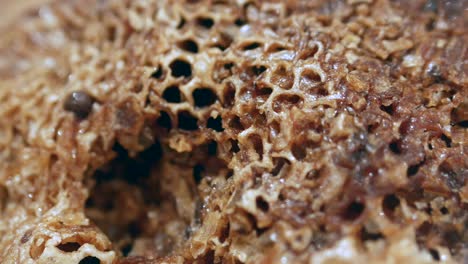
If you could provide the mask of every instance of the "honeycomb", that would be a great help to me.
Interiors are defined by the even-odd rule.
[[[1,32],[0,54],[0,263],[457,263],[468,263],[468,38],[467,1],[461,0],[340,0],[236,1],[206,0],[60,0],[30,11]]]

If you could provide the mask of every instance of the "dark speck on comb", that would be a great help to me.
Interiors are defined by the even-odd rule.
[[[64,103],[64,109],[67,111],[74,113],[74,115],[78,118],[83,119],[87,117],[91,111],[94,100],[93,99],[90,95],[85,92],[81,91],[74,91],[67,96]]]

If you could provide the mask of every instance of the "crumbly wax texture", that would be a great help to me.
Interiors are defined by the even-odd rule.
[[[382,263],[468,263],[468,32],[465,0],[292,0],[286,1],[150,0],[57,0],[29,12],[1,32],[0,45],[0,263]]]

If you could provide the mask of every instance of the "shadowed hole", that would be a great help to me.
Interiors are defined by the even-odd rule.
[[[409,166],[407,170],[407,175],[408,177],[413,176],[418,173],[420,165],[418,164],[410,166]]]
[[[257,196],[256,201],[256,207],[260,210],[264,212],[268,212],[269,208],[269,205],[267,201],[261,196]]]
[[[392,218],[394,217],[394,213],[396,209],[400,204],[400,200],[399,199],[396,195],[392,194],[390,194],[385,196],[382,202],[382,206],[384,213],[387,217]]]
[[[373,123],[368,125],[367,126],[367,131],[370,133],[374,133],[378,128],[379,130],[380,123],[376,122]]]
[[[263,45],[259,42],[251,42],[253,43],[248,43],[241,46],[241,50],[245,51],[252,50],[256,49],[261,47]]]
[[[464,120],[464,121],[459,122],[457,125],[463,128],[468,128],[468,120]]]
[[[360,234],[361,241],[375,241],[381,239],[385,238],[384,237],[381,232],[375,233],[369,232],[366,228],[362,228]]]
[[[204,171],[204,167],[202,165],[198,164],[194,166],[193,171],[193,177],[195,181],[196,184],[199,184],[201,182],[202,178],[202,174]]]
[[[207,146],[208,150],[208,155],[211,156],[216,156],[217,152],[217,145],[216,141],[213,140],[209,142]]]
[[[217,97],[215,93],[209,88],[196,88],[192,93],[193,98],[194,100],[195,106],[200,107],[204,107],[209,106],[215,103],[217,99]]]
[[[402,153],[400,145],[400,142],[397,140],[392,141],[389,145],[389,149],[394,153],[398,155]]]
[[[442,245],[447,247],[453,252],[458,249],[459,250],[466,246],[466,241],[464,238],[464,232],[460,230],[460,231],[457,230],[454,223],[452,223],[451,227],[446,228],[442,233],[443,233],[441,239],[443,244]]]
[[[93,256],[89,256],[84,258],[78,263],[81,264],[99,264],[102,262],[99,259]]]
[[[394,114],[394,109],[393,104],[388,105],[390,106],[381,105],[380,108],[383,111],[387,113],[391,116]]]
[[[273,53],[282,51],[286,50],[286,48],[280,44],[277,43],[273,43],[275,44],[270,45],[267,50],[267,52]]]
[[[240,148],[237,140],[230,140],[231,144],[231,152],[236,153],[238,153],[240,150]]]
[[[176,86],[171,86],[167,88],[166,88],[162,96],[167,102],[174,103],[180,103],[181,101],[181,93],[178,87]]]
[[[263,87],[261,88],[256,90],[256,94],[257,100],[258,101],[261,103],[265,102],[271,94],[273,91],[273,89],[269,87]]]
[[[159,161],[162,155],[162,149],[160,144],[157,140],[155,143],[145,150],[140,153],[137,157],[130,158],[127,150],[122,145],[117,142],[114,145],[112,149],[117,155],[112,164],[111,171],[102,171],[100,170],[96,171],[94,176],[98,184],[108,182],[115,178],[118,178],[131,185],[136,185],[143,182],[151,176],[151,170],[154,164]],[[105,199],[105,203],[110,202],[111,209],[115,208],[115,200],[109,199]],[[89,201],[96,197],[91,196],[88,200]]]
[[[208,250],[206,254],[202,257],[202,261],[199,263],[216,263],[215,260],[215,251],[213,250]]]
[[[279,174],[283,169],[284,168],[290,165],[290,161],[284,158],[280,158],[282,157],[278,158],[273,158],[273,164],[275,164],[275,166],[271,172],[272,175],[274,176],[278,176]]]
[[[200,17],[196,19],[196,24],[204,28],[208,29],[212,28],[214,24],[214,20],[212,18],[206,17]]]
[[[134,246],[130,243],[131,244],[128,244],[122,247],[121,250],[123,256],[128,256],[131,251],[133,247]]]
[[[228,125],[230,128],[237,132],[239,132],[245,129],[241,122],[239,117],[238,116],[234,116],[229,122]]]
[[[447,208],[446,207],[442,207],[440,210],[440,211],[443,215],[447,215],[449,212]]]
[[[262,73],[266,71],[267,68],[265,66],[261,65],[256,65],[251,67],[251,73],[252,71],[253,75],[258,76],[262,74]]]
[[[232,83],[227,83],[227,84],[224,89],[223,94],[223,106],[226,107],[231,107],[234,105],[235,99],[236,88],[235,87]]]
[[[322,86],[320,86],[315,89],[313,90],[315,90],[315,94],[321,96],[327,96],[328,94],[328,92],[326,88]]]
[[[433,210],[431,206],[427,206],[429,207],[426,207],[425,212],[430,215],[432,215],[433,211]]]
[[[441,135],[441,140],[444,141],[445,144],[447,148],[451,148],[452,144],[452,140],[444,134]]]
[[[207,120],[207,128],[213,129],[214,130],[218,132],[220,132],[224,131],[224,129],[222,125],[222,121],[221,116],[219,116],[215,118],[211,117]]]
[[[163,155],[162,145],[157,141],[149,147],[137,154],[133,154],[120,144],[117,141],[112,148],[115,154],[112,160],[95,171],[93,175],[88,175],[93,178],[95,183],[86,202],[85,214],[101,230],[106,234],[110,241],[114,243],[116,250],[120,249],[125,256],[125,245],[132,244],[135,237],[139,236],[146,226],[147,222],[146,213],[149,207],[158,206],[161,200],[159,189],[159,182],[155,181],[154,175],[155,169]],[[81,263],[98,263],[96,259],[88,258]],[[73,240],[81,243],[83,239],[80,237]],[[115,217],[116,212],[120,217]],[[81,251],[86,250],[82,246]],[[140,209],[135,208],[137,205]],[[68,245],[62,247],[70,247]]]
[[[233,170],[229,169],[231,170],[227,170],[229,171],[226,173],[226,179],[231,178],[234,174]]]
[[[183,129],[181,130],[193,131],[198,129],[197,120],[194,116],[187,111],[183,111],[178,113],[178,128]]]
[[[440,256],[437,250],[433,249],[429,249],[429,252],[434,260],[439,261],[440,261]]]
[[[255,151],[258,155],[259,156],[259,160],[262,160],[263,156],[263,143],[261,137],[258,135],[251,135],[249,138]]]
[[[193,53],[197,53],[198,51],[198,46],[196,42],[190,39],[186,39],[188,40],[184,40],[177,43],[177,46],[181,49],[185,51],[187,51]]]
[[[164,74],[162,66],[158,66],[155,70],[155,71],[152,72],[151,77],[152,78],[161,80],[165,77],[163,77],[163,72]]]
[[[191,76],[192,75],[192,71],[191,66],[187,61],[180,59],[176,59],[169,65],[170,67],[172,76],[177,77],[183,77],[187,78]]]
[[[160,112],[160,116],[157,121],[157,124],[161,127],[165,128],[169,130],[172,128],[171,118],[170,117],[166,112],[162,111]]]
[[[306,156],[307,155],[306,148],[303,144],[297,143],[296,143],[292,146],[291,151],[294,157],[298,160],[303,160]]]
[[[241,18],[237,18],[234,22],[234,24],[239,27],[240,27],[246,24],[246,21],[245,20]]]
[[[82,245],[76,242],[68,242],[66,243],[62,243],[56,246],[58,249],[64,252],[73,252],[78,250],[81,246]]]
[[[132,221],[128,226],[128,234],[133,238],[135,238],[142,234],[142,230],[137,221]]]
[[[348,205],[343,214],[343,218],[346,220],[351,221],[353,221],[359,218],[363,212],[365,208],[364,204],[360,202],[355,201]]]
[[[186,19],[183,17],[182,16],[179,22],[179,23],[176,28],[179,29],[183,28],[186,23]]]

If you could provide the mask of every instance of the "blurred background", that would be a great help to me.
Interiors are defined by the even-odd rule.
[[[4,27],[11,23],[13,20],[21,14],[30,10],[33,10],[43,3],[49,2],[52,0],[0,0],[0,27]]]

